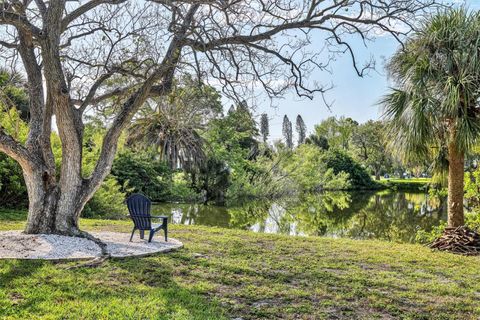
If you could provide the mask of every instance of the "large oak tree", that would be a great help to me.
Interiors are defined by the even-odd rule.
[[[23,72],[27,77],[30,109],[28,140],[22,145],[0,127],[0,150],[17,161],[22,167],[29,195],[28,233],[79,234],[78,220],[84,206],[110,172],[119,137],[139,108],[153,96],[165,95],[171,88],[174,77],[184,73],[196,74],[199,79],[221,88],[228,97],[240,99],[246,88],[262,88],[271,97],[280,95],[292,87],[299,96],[310,97],[316,92],[322,92],[327,88],[305,80],[309,72],[315,69],[325,70],[337,54],[345,53],[351,56],[354,68],[359,75],[372,64],[359,65],[351,45],[352,38],[367,40],[381,33],[388,33],[399,39],[411,29],[416,17],[435,4],[435,0],[186,0],[154,0],[150,1],[108,0],[67,1],[63,0],[4,0],[0,5],[0,61],[10,69]],[[83,120],[86,114],[107,105],[113,114],[103,141],[102,150],[93,173],[86,177],[82,171]],[[57,173],[51,146],[52,127],[59,132],[63,150],[60,169]],[[308,48],[313,41],[325,49],[322,55]]]

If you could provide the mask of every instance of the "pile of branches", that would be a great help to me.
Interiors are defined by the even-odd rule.
[[[463,255],[480,255],[480,234],[476,231],[472,230],[465,226],[462,226],[454,228],[446,228],[441,236],[427,246],[431,248]]]

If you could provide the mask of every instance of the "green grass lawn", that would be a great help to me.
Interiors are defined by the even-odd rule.
[[[142,258],[113,259],[96,268],[82,268],[66,269],[76,263],[9,260],[0,260],[0,318],[15,319],[229,319],[238,317],[251,319],[480,319],[480,258],[459,256],[446,253],[432,252],[422,246],[374,241],[361,241],[342,239],[292,237],[196,226],[172,226],[171,236],[183,240],[185,247],[179,251]],[[130,231],[130,221],[82,220],[82,228],[89,230],[101,230]],[[11,220],[0,218],[0,230],[22,228],[24,215],[10,213]]]

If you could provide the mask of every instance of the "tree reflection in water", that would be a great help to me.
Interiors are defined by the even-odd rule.
[[[419,228],[428,231],[446,218],[445,200],[431,199],[423,193],[415,193],[384,191],[374,192],[335,192],[312,194],[304,194],[297,197],[280,199],[272,201],[251,201],[226,207],[195,204],[163,204],[155,205],[153,212],[157,214],[171,214],[173,223],[184,224],[195,224],[244,229],[249,229],[256,232],[277,233],[296,235],[311,235],[337,237],[346,237],[360,239],[381,239],[393,241],[413,242]]]

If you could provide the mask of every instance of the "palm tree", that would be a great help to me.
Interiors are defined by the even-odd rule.
[[[199,166],[205,159],[204,145],[205,141],[201,134],[205,129],[209,121],[217,117],[221,112],[220,96],[214,88],[206,85],[193,83],[191,79],[182,79],[182,86],[177,85],[169,96],[154,101],[153,107],[145,106],[138,117],[134,120],[128,131],[127,143],[136,147],[146,149],[155,148],[159,153],[160,158],[168,162],[173,169],[180,167],[188,169]]]
[[[156,110],[149,112],[144,112],[143,116],[136,119],[129,129],[127,141],[129,145],[135,146],[144,149],[155,148],[159,153],[160,159],[167,161],[174,170],[179,166],[187,168],[202,163],[205,158],[204,147],[204,141],[199,132],[204,129],[199,123],[191,122],[191,119],[180,116],[167,105],[159,104]]]
[[[464,224],[463,200],[464,166],[464,158],[477,140],[480,132],[480,51],[480,12],[469,12],[463,8],[443,12],[433,17],[422,25],[405,44],[404,48],[396,53],[389,64],[389,71],[398,86],[381,100],[385,110],[385,116],[390,124],[392,141],[396,148],[402,150],[406,160],[411,159],[428,158],[433,152],[446,155],[448,174],[448,227],[457,227]]]

